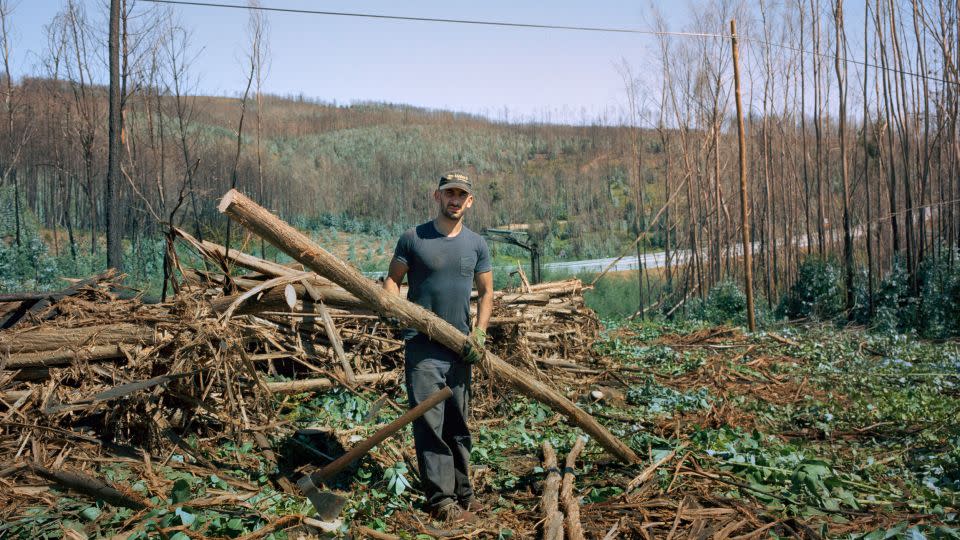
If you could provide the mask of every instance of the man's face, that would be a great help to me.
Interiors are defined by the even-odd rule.
[[[434,198],[438,203],[441,214],[450,219],[457,220],[462,218],[466,210],[472,206],[473,202],[473,196],[464,190],[459,188],[449,188],[435,191]]]

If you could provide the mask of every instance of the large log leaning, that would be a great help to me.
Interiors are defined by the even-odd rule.
[[[220,211],[271,243],[310,269],[334,282],[364,301],[377,313],[397,318],[403,326],[415,328],[454,351],[462,351],[469,338],[454,327],[431,312],[397,295],[388,294],[378,285],[351,266],[315,244],[307,237],[236,190],[231,190],[225,194],[218,207]],[[482,365],[488,372],[505,380],[521,392],[555,409],[597,440],[600,445],[622,461],[629,463],[639,462],[639,458],[628,446],[614,436],[592,417],[552,388],[542,383],[532,376],[504,361],[487,350]]]

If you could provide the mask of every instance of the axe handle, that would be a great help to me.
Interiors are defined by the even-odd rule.
[[[452,396],[452,391],[448,386],[444,387],[430,395],[422,402],[379,430],[372,436],[362,441],[338,458],[318,471],[313,476],[319,480],[325,480],[333,476],[348,466],[354,461],[369,452],[372,448],[424,414],[431,408]]]

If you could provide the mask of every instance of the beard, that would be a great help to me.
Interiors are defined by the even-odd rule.
[[[441,213],[447,218],[452,220],[456,220],[460,219],[463,215],[464,209],[463,207],[455,208],[448,206],[441,208]]]

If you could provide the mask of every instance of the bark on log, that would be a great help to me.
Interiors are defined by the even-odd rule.
[[[307,237],[236,190],[230,190],[223,198],[218,207],[220,211],[268,241],[310,269],[338,284],[368,304],[373,310],[382,315],[396,317],[402,325],[416,329],[454,351],[462,351],[468,339],[463,333],[431,312],[397,295],[390,295],[374,282],[364,276],[356,269],[315,244]],[[603,447],[624,462],[635,463],[640,459],[632,450],[589,415],[552,388],[487,351],[482,364],[487,371],[503,379],[523,393],[555,409],[589,434]]]
[[[156,340],[156,334],[153,328],[127,323],[71,328],[63,328],[48,326],[21,331],[6,332],[0,335],[0,355],[48,351],[59,349],[80,349],[86,346],[111,345],[122,343],[153,344]]]
[[[548,441],[544,441],[542,447],[544,458],[543,467],[547,474],[544,484],[541,504],[544,516],[543,533],[543,540],[563,540],[563,515],[559,510],[559,489],[561,478],[555,451]]]
[[[285,394],[294,394],[299,393],[326,390],[342,384],[329,378],[319,378],[315,379],[310,379],[280,382],[269,382],[265,384],[271,392]],[[356,376],[356,380],[358,384],[382,384],[393,383],[399,378],[396,373],[390,372],[379,374],[361,374]]]
[[[581,523],[579,517],[579,502],[577,498],[574,494],[574,484],[575,476],[574,471],[577,458],[582,451],[587,440],[583,437],[579,437],[571,450],[566,459],[560,492],[560,499],[564,507],[567,536],[568,540],[584,540],[584,535]]]

